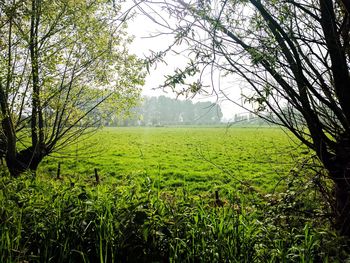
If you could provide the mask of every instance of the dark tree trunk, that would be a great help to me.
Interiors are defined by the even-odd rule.
[[[30,147],[24,150],[23,150],[16,154],[15,158],[11,158],[10,156],[6,156],[6,163],[9,171],[12,176],[17,177],[26,171],[36,171],[38,167],[38,166],[42,160],[46,155],[46,151],[44,149],[46,148],[41,147],[38,149],[34,150],[33,147]]]
[[[335,226],[338,231],[341,235],[349,237],[350,235],[350,185],[346,178],[342,179],[344,180],[339,180],[339,181],[335,183],[335,198],[336,202],[335,207]]]
[[[335,226],[338,231],[342,235],[350,237],[350,141],[349,136],[344,136],[339,140],[335,153],[335,157],[333,163],[333,169],[329,171],[331,177],[334,182],[334,191],[335,205],[334,203]]]

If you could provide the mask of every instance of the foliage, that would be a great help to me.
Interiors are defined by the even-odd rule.
[[[212,125],[219,124],[223,115],[220,107],[217,103],[213,103],[209,101],[198,102],[194,103],[190,100],[186,100],[184,101],[170,98],[163,96],[157,97],[144,97],[141,105],[140,105],[133,109],[133,118],[121,120],[116,119],[109,123],[110,126],[115,126],[119,125],[124,126],[140,126],[179,125]]]
[[[26,178],[14,180],[7,176],[2,176],[0,183],[0,248],[1,262],[25,261],[36,262],[148,262],[152,261],[189,262],[199,261],[204,262],[312,262],[320,260],[334,262],[343,258],[347,255],[342,247],[343,241],[327,230],[317,227],[317,221],[311,219],[303,220],[295,219],[291,222],[294,226],[289,228],[283,223],[270,222],[281,217],[255,196],[251,199],[248,195],[242,195],[232,192],[223,197],[223,206],[218,206],[216,202],[207,198],[197,198],[186,193],[174,195],[174,192],[160,191],[154,187],[154,182],[148,178],[129,180],[125,178],[117,180],[111,178],[101,185],[79,182],[73,185],[67,181]],[[263,213],[253,207],[260,203]]]
[[[138,102],[140,90],[137,86],[142,84],[144,76],[142,61],[128,53],[127,45],[131,40],[125,33],[125,17],[120,16],[120,7],[104,0],[91,2],[58,0],[54,1],[22,0],[24,1],[1,1],[0,6],[1,17],[0,22],[1,41],[0,55],[0,72],[1,135],[6,143],[6,159],[9,170],[15,176],[28,169],[35,171],[42,158],[72,142],[88,130],[99,127],[107,116],[118,113],[124,113]]]

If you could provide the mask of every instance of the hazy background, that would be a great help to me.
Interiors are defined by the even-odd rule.
[[[141,58],[147,56],[151,55],[151,49],[155,52],[165,50],[173,41],[174,37],[170,34],[161,34],[165,29],[155,23],[147,16],[138,13],[132,20],[128,22],[128,32],[134,36],[134,41],[130,46],[130,50]],[[164,95],[168,97],[174,98],[177,96],[169,90],[164,91],[161,89],[157,89],[165,80],[164,75],[171,75],[177,67],[186,66],[186,54],[176,54],[172,51],[166,58],[166,64],[160,62],[157,66],[150,69],[150,74],[147,76],[145,85],[143,88],[143,95],[148,96],[155,96]],[[218,103],[220,105],[223,115],[222,121],[232,121],[235,114],[245,113],[246,111],[238,106],[219,95],[219,97],[215,94],[211,94],[209,93],[205,95],[196,95],[192,100],[193,102],[206,101],[210,101]],[[230,99],[240,104],[243,102],[240,95],[241,94],[241,90],[239,81],[232,79],[227,79],[220,78],[217,73],[213,80],[214,85],[219,86],[220,84],[220,89],[225,90],[226,95],[228,95]],[[212,82],[210,72],[207,72],[204,77],[205,85],[208,85],[208,91],[210,91]],[[179,53],[187,48],[183,46],[178,48]],[[178,98],[183,100],[187,98],[183,96]]]

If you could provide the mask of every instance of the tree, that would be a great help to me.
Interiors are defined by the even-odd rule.
[[[220,105],[207,101],[205,102],[197,102],[197,103],[193,105],[195,113],[195,119],[196,123],[203,124],[216,124],[220,123],[221,119],[223,116]]]
[[[0,86],[1,132],[6,163],[11,175],[16,176],[27,170],[36,170],[39,164],[44,157],[74,141],[84,133],[98,127],[105,116],[126,110],[134,105],[139,95],[139,90],[136,86],[143,83],[142,63],[134,56],[129,55],[126,46],[129,40],[124,31],[124,17],[118,16],[120,8],[105,0],[90,1],[48,0],[8,0],[0,2]]]
[[[162,25],[175,33],[175,43],[188,43],[192,60],[186,70],[177,70],[177,74],[168,79],[168,84],[182,84],[187,76],[193,76],[193,71],[210,66],[212,70],[224,75],[243,80],[246,100],[255,106],[255,112],[262,117],[287,128],[305,145],[315,152],[334,184],[333,196],[335,200],[333,208],[336,227],[342,235],[350,236],[350,76],[349,72],[350,60],[350,6],[348,1],[333,0],[295,0],[273,1],[262,0],[184,1],[164,1],[164,7],[177,23],[173,29],[170,22]],[[191,93],[196,93],[203,90],[203,85],[189,85]],[[224,90],[214,90],[230,99]]]
[[[204,102],[198,102],[194,104],[191,100],[185,100],[185,101],[162,96],[157,97],[144,97],[142,105],[135,109],[133,118],[142,116],[143,125],[161,125],[198,124],[219,124],[222,117],[221,107],[217,104],[208,101]],[[135,119],[131,119],[130,121],[135,123]]]

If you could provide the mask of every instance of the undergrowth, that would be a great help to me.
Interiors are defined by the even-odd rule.
[[[86,182],[71,183],[67,181],[27,177],[16,179],[3,175],[0,179],[0,262],[342,262],[346,257],[344,241],[313,217],[301,216],[293,212],[296,205],[300,211],[300,205],[291,191],[273,197],[271,202],[252,193],[236,190],[226,191],[219,201],[210,196],[191,195],[181,188],[176,191],[162,191],[148,178],[138,179],[132,178],[121,180],[111,179],[98,185]]]

